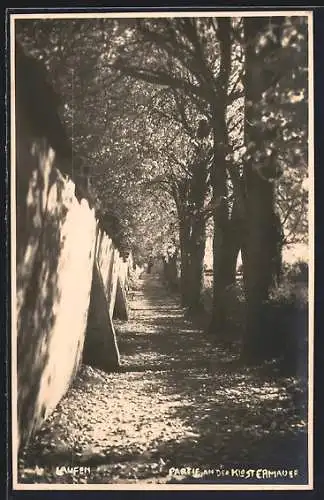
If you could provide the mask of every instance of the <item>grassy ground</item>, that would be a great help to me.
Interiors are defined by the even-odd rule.
[[[306,380],[302,377],[282,376],[271,363],[258,369],[247,369],[240,365],[234,343],[230,351],[215,344],[214,339],[192,324],[186,317],[177,298],[165,290],[156,276],[144,275],[132,296],[130,321],[116,325],[124,373],[107,374],[84,365],[69,391],[19,459],[19,481],[27,483],[167,483],[204,481],[234,483],[302,483],[307,481],[307,405]],[[58,473],[56,466],[77,466],[90,467],[83,474]],[[276,477],[265,471],[263,479],[259,469],[287,471],[288,477]]]

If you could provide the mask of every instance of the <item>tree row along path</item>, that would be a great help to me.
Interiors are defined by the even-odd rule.
[[[131,297],[131,314],[128,323],[116,322],[116,328],[124,372],[108,374],[88,366],[83,366],[73,385],[19,459],[19,482],[100,483],[150,483],[216,481],[234,482],[243,481],[234,474],[221,476],[219,471],[232,467],[239,469],[263,467],[298,470],[295,479],[281,479],[284,483],[300,481],[306,458],[306,420],[305,393],[301,383],[290,377],[275,378],[257,370],[240,367],[226,349],[218,346],[213,338],[197,328],[187,319],[178,299],[165,288],[157,275],[143,274]],[[56,466],[78,466],[91,467],[83,474],[57,474]],[[200,472],[194,478],[191,472],[175,470],[186,467],[199,468]]]

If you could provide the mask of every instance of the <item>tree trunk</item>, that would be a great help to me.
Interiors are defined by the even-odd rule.
[[[178,284],[177,267],[177,251],[175,254],[169,257],[168,267],[169,269],[169,283],[170,289],[175,292],[178,288]]]
[[[204,260],[206,240],[206,223],[203,211],[205,199],[207,191],[207,179],[208,171],[206,158],[198,156],[196,162],[194,162],[192,170],[192,177],[190,181],[188,195],[188,208],[190,212],[189,218],[190,222],[190,264],[189,275],[190,281],[189,304],[188,302],[189,311],[193,314],[201,312],[203,308],[202,295],[204,280]]]
[[[227,104],[227,94],[228,84],[231,66],[231,41],[230,37],[231,29],[231,22],[229,18],[222,18],[218,20],[218,36],[220,43],[220,59],[221,57],[220,70],[218,76],[218,91],[212,107],[212,120],[214,151],[214,157],[211,175],[211,181],[213,192],[213,202],[215,206],[214,217],[213,258],[213,304],[212,317],[209,330],[212,333],[220,337],[225,333],[226,311],[225,313],[225,290],[227,285],[228,277],[227,265],[223,265],[227,260],[227,239],[229,220],[227,193],[226,160],[226,151],[228,140],[226,120]]]
[[[200,216],[193,218],[186,217],[180,221],[180,240],[181,262],[181,290],[182,304],[194,313],[200,311],[202,306],[202,295],[204,275],[204,260],[206,237],[206,227],[205,220]]]
[[[206,237],[206,226],[204,218],[198,215],[192,219],[190,243],[190,258],[189,281],[188,306],[191,313],[198,313],[203,309],[202,297],[202,293],[204,281],[204,260]]]
[[[247,320],[243,353],[246,360],[258,362],[265,357],[264,347],[266,344],[264,340],[264,325],[265,311],[270,289],[273,282],[274,270],[274,249],[275,245],[273,227],[275,215],[274,208],[274,190],[272,184],[264,180],[255,172],[250,170],[247,176],[248,194],[247,213],[246,264],[247,310]]]
[[[267,340],[264,336],[266,324],[265,317],[270,288],[274,281],[275,269],[275,264],[278,260],[279,241],[278,236],[278,218],[275,212],[275,202],[274,183],[264,178],[253,163],[253,160],[248,160],[244,166],[244,171],[246,187],[246,230],[244,268],[246,289],[247,295],[247,321],[243,349],[243,356],[246,361],[252,363],[257,363],[266,359],[266,350]],[[260,127],[261,116],[258,107],[262,99],[262,93],[264,89],[263,74],[267,68],[264,62],[264,53],[257,53],[255,44],[259,34],[263,32],[268,23],[268,19],[261,19],[245,18],[244,22],[246,42],[246,55],[245,90],[246,94],[245,139],[246,145],[253,143],[255,150],[262,151],[263,143],[266,139]],[[255,77],[257,67],[259,78]]]
[[[272,287],[277,287],[280,283],[282,278],[283,262],[282,256],[282,252],[284,237],[283,229],[281,220],[279,214],[275,213],[273,230],[274,234],[273,243],[274,243],[273,254],[273,276]]]
[[[227,226],[226,239],[226,253],[224,257],[224,265],[226,268],[226,280],[227,286],[236,284],[236,274],[237,262],[239,253],[243,246],[244,232],[244,222],[240,213],[237,201],[234,199],[234,205],[232,209],[231,217],[229,221]]]
[[[214,216],[213,253],[213,306],[211,322],[209,330],[212,333],[220,337],[224,334],[225,330],[226,315],[225,310],[225,289],[227,285],[228,275],[227,266],[223,264],[227,261],[227,237],[229,220],[228,215],[225,159],[222,155],[218,154],[219,164],[212,166],[214,170],[212,174],[213,198],[216,206]]]
[[[178,287],[177,264],[177,253],[175,253],[175,254],[171,256],[169,255],[163,259],[164,273],[164,277],[166,284],[171,291],[176,291]]]
[[[190,302],[190,242],[190,226],[189,221],[187,216],[181,216],[179,222],[180,249],[181,267],[180,287],[181,293],[181,298],[182,304],[185,308]]]
[[[181,186],[181,195],[178,202],[179,230],[181,257],[181,293],[183,306],[188,307],[190,312],[194,314],[199,312],[202,308],[202,294],[204,278],[204,260],[206,237],[206,224],[203,210],[207,189],[207,162],[205,158],[198,153],[197,157],[191,167],[191,178]]]

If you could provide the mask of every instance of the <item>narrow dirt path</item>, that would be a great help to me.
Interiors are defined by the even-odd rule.
[[[207,474],[203,479],[231,482],[242,481],[238,476],[220,476],[215,470],[272,468],[298,471],[293,478],[283,478],[281,482],[300,482],[305,480],[306,450],[305,392],[300,381],[292,378],[276,378],[238,367],[234,355],[217,346],[212,338],[194,327],[186,317],[177,298],[169,293],[155,275],[144,275],[139,284],[138,290],[132,293],[130,320],[126,323],[116,322],[116,328],[124,372],[111,374],[83,366],[75,382],[54,412],[46,422],[20,460],[20,482],[102,483],[200,481],[189,471],[176,471],[176,476],[170,477],[170,469],[193,467]],[[83,474],[57,474],[56,466],[78,466],[91,467]]]

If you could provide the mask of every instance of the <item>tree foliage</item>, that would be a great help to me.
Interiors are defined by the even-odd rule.
[[[219,294],[231,280],[229,269],[236,260],[241,238],[247,231],[239,227],[240,220],[251,223],[246,211],[246,199],[252,196],[243,179],[248,164],[261,181],[271,186],[271,198],[282,225],[285,245],[307,240],[308,95],[307,22],[305,16],[289,16],[249,18],[251,37],[246,34],[246,18],[192,17],[128,19],[49,19],[16,21],[17,35],[28,52],[44,62],[54,86],[61,97],[61,115],[73,143],[73,156],[82,159],[89,169],[98,207],[119,245],[136,248],[139,257],[146,258],[149,254],[162,255],[172,246],[181,248],[183,231],[187,231],[186,247],[205,238],[205,222],[214,216],[214,293],[216,302],[221,303]],[[202,228],[200,237],[194,233],[198,219]],[[247,67],[247,54],[253,53],[253,64]],[[265,201],[259,196],[259,208],[264,209]],[[252,89],[256,98],[249,99]],[[246,71],[252,83],[247,84]],[[195,251],[192,246],[189,262]],[[227,267],[228,277],[223,276]]]

